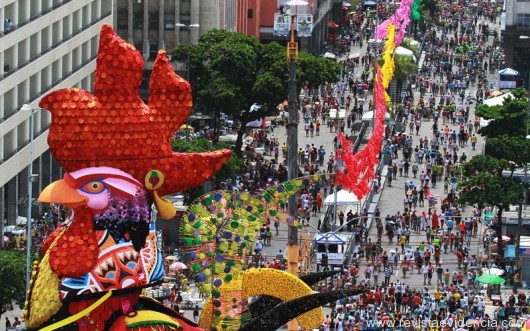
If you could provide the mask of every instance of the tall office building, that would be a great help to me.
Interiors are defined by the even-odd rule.
[[[141,90],[142,97],[147,99],[148,93],[147,89],[152,65],[159,49],[163,49],[169,52],[181,43],[197,43],[201,35],[213,29],[225,29],[229,31],[235,31],[236,23],[236,0],[113,0],[114,11],[114,27],[119,36],[133,44],[142,54],[145,61],[144,83]]]
[[[112,3],[106,0],[1,0],[0,5],[0,20],[5,23],[0,36],[0,212],[5,224],[14,225],[18,216],[26,217],[28,201],[33,201],[45,186],[62,175],[60,167],[54,162],[49,152],[47,143],[48,129],[51,118],[49,112],[42,110],[35,111],[34,120],[34,130],[30,133],[31,112],[21,110],[22,105],[27,104],[36,108],[42,95],[53,90],[70,87],[78,87],[92,91],[100,29],[103,23],[112,24]],[[32,200],[28,199],[28,186],[29,176],[27,168],[30,160],[30,134],[33,138],[33,173],[41,175],[32,181],[33,195]],[[39,210],[35,207],[34,218],[38,216]]]
[[[274,34],[275,15],[278,11],[280,5],[286,2],[286,0],[237,0],[237,31],[246,35],[256,37],[262,42],[268,42],[275,41],[280,43],[286,45],[289,39],[289,36]],[[312,33],[311,37],[295,37],[299,44],[300,50],[318,54],[324,53],[329,36],[329,24],[334,20],[339,22],[342,14],[342,1],[332,0],[309,0],[307,5],[298,6],[294,7],[293,14],[309,14],[313,15],[313,20]]]
[[[528,86],[530,63],[530,0],[507,0],[505,4],[505,10],[501,16],[501,34],[503,42],[503,46],[505,53],[505,62],[506,66],[519,71],[520,75],[518,85]]]

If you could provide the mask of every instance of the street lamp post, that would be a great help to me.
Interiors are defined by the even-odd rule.
[[[27,227],[27,250],[26,273],[26,290],[29,291],[29,286],[31,275],[32,268],[31,253],[32,240],[31,236],[32,222],[32,185],[36,177],[38,177],[38,174],[33,174],[33,153],[34,131],[34,114],[42,108],[32,108],[29,104],[24,104],[21,108],[21,110],[27,112],[31,112],[30,119],[29,144],[29,152],[30,150],[28,169],[28,212],[26,225]]]
[[[190,78],[190,52],[188,48],[187,55],[186,69],[187,75],[186,73],[188,83],[191,85]],[[181,27],[195,28],[199,28],[201,26],[198,24],[192,24],[188,25],[180,23],[176,23],[175,26],[180,28]],[[186,137],[185,141],[189,143],[189,133],[190,131],[189,120],[187,117],[186,122]]]

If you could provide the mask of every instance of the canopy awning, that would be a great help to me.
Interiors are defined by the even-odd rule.
[[[487,99],[486,98],[483,102],[484,105],[491,106],[501,105],[508,96],[513,97],[512,93],[508,93],[495,97]]]
[[[518,76],[519,74],[519,72],[511,68],[506,68],[504,69],[498,71],[498,72],[500,75],[509,76]]]
[[[262,128],[263,126],[263,120],[256,120],[254,121],[248,122],[246,125],[247,128]],[[265,123],[266,127],[272,126],[270,121],[266,121]]]
[[[355,194],[350,192],[346,190],[341,190],[337,192],[336,204],[339,205],[356,205],[360,203],[360,202]],[[325,198],[324,205],[326,205],[324,206],[335,205],[335,194],[333,193],[329,195]]]
[[[320,244],[335,244],[344,245],[348,241],[348,237],[346,235],[342,235],[334,233],[326,233],[322,234],[316,234],[314,238],[315,243]]]
[[[395,50],[395,54],[398,55],[404,56],[411,57],[415,60],[416,60],[416,58],[412,50],[405,48],[401,46],[398,46]]]
[[[373,111],[369,111],[365,113],[364,113],[361,119],[361,121],[372,121],[374,116],[374,112]],[[390,115],[387,111],[387,113],[385,113],[385,120],[390,120]]]

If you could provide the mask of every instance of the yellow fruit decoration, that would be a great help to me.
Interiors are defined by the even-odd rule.
[[[49,263],[51,248],[55,246],[59,238],[63,235],[66,230],[63,230],[55,239],[50,246],[50,248],[46,253],[40,263],[37,272],[34,271],[32,275],[32,281],[34,284],[30,294],[31,296],[31,301],[27,301],[24,311],[24,318],[29,328],[37,328],[45,322],[59,310],[62,306],[59,294],[59,278],[52,270]],[[31,315],[28,314],[31,310]]]
[[[260,269],[251,269],[246,271],[243,276],[243,297],[248,298],[261,295],[266,295],[274,297],[286,302],[308,295],[312,295],[313,291],[310,287],[297,277],[289,273],[275,269],[265,268]],[[313,329],[317,328],[321,325],[323,317],[323,312],[321,307],[319,307],[299,316],[296,318],[302,329]]]
[[[313,294],[313,290],[299,278],[289,273],[275,269],[265,268],[259,269],[251,269],[244,272],[242,282],[242,298],[245,299],[256,296],[264,295],[271,296],[286,302],[302,297]],[[313,329],[317,328],[321,325],[323,317],[323,312],[321,306],[301,315],[296,318],[302,329]],[[201,316],[199,326],[206,329],[212,327],[213,309],[212,297],[210,296],[206,301]],[[218,289],[222,296],[227,292],[233,290],[233,284],[228,283],[221,285]]]

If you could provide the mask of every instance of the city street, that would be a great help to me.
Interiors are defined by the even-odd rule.
[[[382,219],[387,215],[393,215],[399,211],[403,213],[404,183],[413,180],[415,185],[419,185],[419,178],[413,178],[411,173],[410,177],[399,177],[392,181],[392,186],[385,185],[380,196],[379,207]],[[322,126],[320,136],[306,137],[303,122],[299,124],[298,147],[314,144],[318,148],[323,145],[326,152],[326,163],[333,148],[333,139],[337,135],[326,126]],[[287,238],[287,225],[281,224],[279,229],[280,235],[276,237],[273,229],[273,238],[271,246],[266,246],[263,250],[268,257],[275,256],[280,248],[285,253]],[[398,267],[390,281],[400,280],[414,288],[421,288],[423,284],[423,276],[416,271],[404,279],[402,273]],[[413,134],[414,146],[418,146],[418,140],[423,137],[431,139],[433,120],[424,120],[421,125],[419,135]],[[481,153],[484,141],[477,133],[477,150],[472,150],[470,143],[466,146],[459,149],[458,154],[466,153],[468,161],[473,156]],[[457,268],[456,257],[455,253],[442,254],[441,263],[444,268],[449,268],[451,272]],[[431,188],[431,193],[437,197],[437,211],[440,212],[440,200],[445,198],[443,182],[443,178],[439,178],[437,187]],[[320,214],[311,217],[311,227],[305,227],[299,234],[308,234],[313,238],[315,234],[313,227],[317,227],[319,221],[324,211]],[[411,234],[410,246],[414,251],[422,241],[427,241],[423,230],[420,234]],[[482,241],[482,224],[478,236],[472,238],[470,250],[473,254],[478,253],[479,245]],[[278,127],[273,131],[281,146],[287,138],[284,127]],[[384,235],[382,242],[385,249],[389,250],[394,249],[400,253],[401,249],[395,239],[393,244],[388,243],[388,238]],[[374,223],[369,230],[369,237],[374,242],[377,237],[377,231]],[[352,47],[351,52],[359,52],[363,55],[366,51],[366,42],[362,49],[357,46]],[[416,208],[417,214],[428,211],[429,204],[425,202],[425,206]],[[475,85],[465,91],[466,95],[474,96],[477,89]],[[488,81],[496,83],[497,78],[495,74],[487,74]],[[468,207],[463,212],[463,216],[470,217],[472,208]],[[472,105],[469,120],[474,120],[474,114],[475,104]],[[452,124],[448,123],[449,129],[458,131],[458,124]],[[366,266],[366,259],[361,259],[360,270],[363,271]],[[420,93],[418,89],[414,93],[415,102],[420,98]],[[419,173],[425,170],[425,164],[420,164]],[[423,98],[427,99],[432,94],[427,92]],[[443,127],[441,117],[438,122],[439,127]],[[356,67],[355,73],[360,72],[362,68]],[[366,103],[373,97],[368,95]],[[430,288],[436,287],[434,281]],[[349,128],[344,132],[349,135]],[[393,161],[397,165],[398,159]],[[387,173],[382,173],[384,178]],[[363,110],[367,111],[366,105]],[[284,160],[280,156],[280,161]]]

